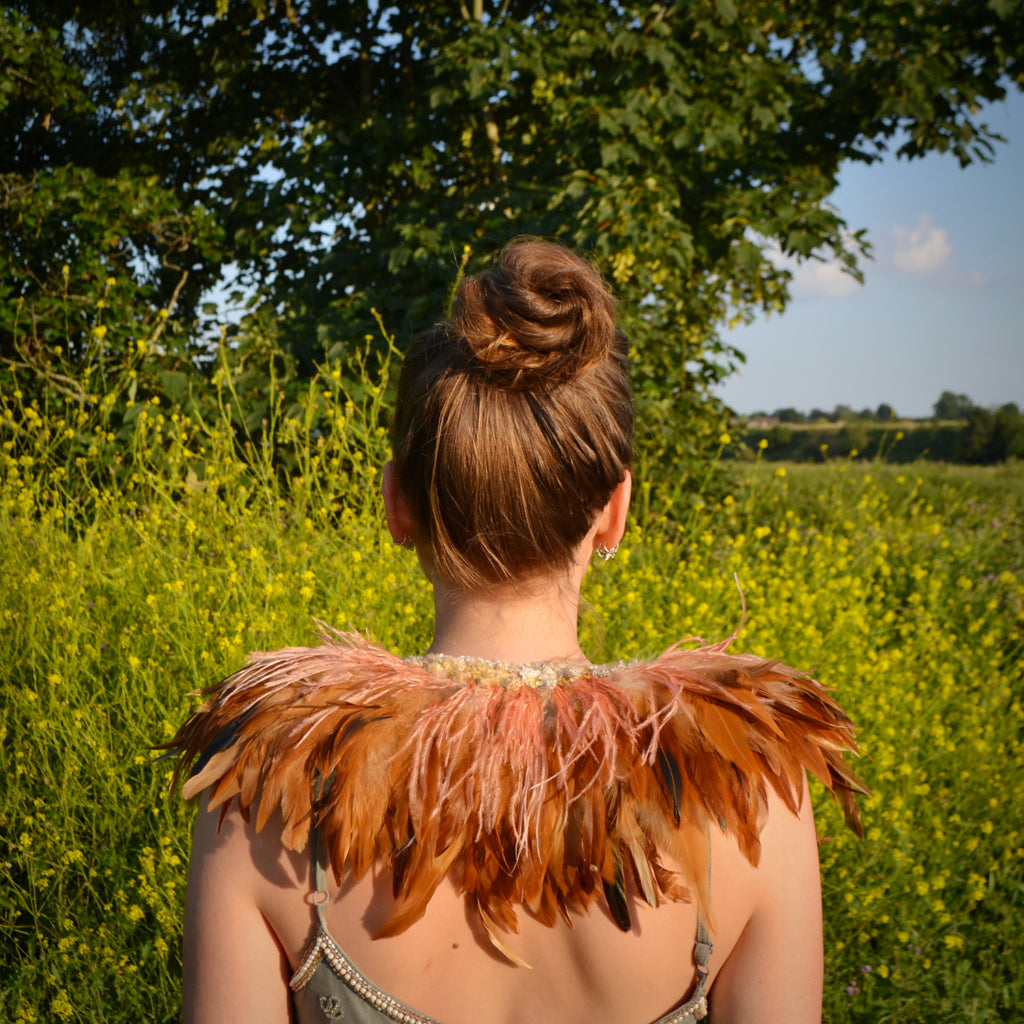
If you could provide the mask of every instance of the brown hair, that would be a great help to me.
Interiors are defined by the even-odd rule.
[[[615,303],[595,267],[560,244],[521,238],[504,247],[494,268],[463,280],[457,291],[452,318],[413,339],[400,376],[392,441],[396,476],[432,566],[445,579],[463,588],[508,581],[569,566],[576,548],[631,465],[633,417],[625,335],[615,327]]]

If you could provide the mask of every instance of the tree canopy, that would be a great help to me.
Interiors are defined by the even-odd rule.
[[[458,269],[476,271],[511,235],[538,233],[593,252],[616,286],[635,345],[635,380],[640,398],[668,424],[708,399],[709,389],[742,358],[723,333],[728,324],[787,303],[789,274],[772,257],[839,258],[854,275],[869,244],[828,201],[844,161],[874,161],[888,149],[908,158],[945,150],[963,164],[992,157],[998,138],[980,118],[981,106],[1024,82],[1024,4],[1015,0],[870,0],[857,4],[708,0],[672,4],[490,0],[336,3],[325,0],[19,0],[0,6],[0,129],[8,143],[0,155],[0,354],[25,360],[28,347],[64,343],[83,352],[137,345],[186,363],[202,359],[203,297],[225,282],[250,297],[249,315],[234,331],[237,341],[288,353],[300,373],[324,358],[339,358],[375,329],[373,311],[399,336],[435,321]],[[105,288],[124,315],[97,317],[96,301]]]
[[[967,420],[976,409],[975,403],[966,395],[945,390],[933,405],[933,415],[935,419],[944,420]]]

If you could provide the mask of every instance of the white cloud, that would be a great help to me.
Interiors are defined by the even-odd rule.
[[[768,257],[777,267],[788,270],[792,275],[790,289],[794,297],[814,297],[843,298],[858,290],[860,283],[843,269],[843,264],[835,260],[827,261],[813,258],[801,260],[789,255],[783,254],[777,244],[773,242],[767,246]]]
[[[793,272],[792,290],[795,296],[806,295],[817,295],[836,298],[848,296],[857,290],[860,286],[859,282],[848,273],[844,272],[842,264],[834,261],[828,262],[808,261],[791,268]]]
[[[953,250],[945,229],[934,226],[930,216],[923,212],[916,228],[910,229],[899,226],[893,228],[895,247],[893,254],[893,264],[898,270],[912,274],[930,273],[940,269],[946,264]]]

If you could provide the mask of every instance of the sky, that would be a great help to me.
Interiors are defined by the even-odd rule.
[[[967,395],[978,405],[992,407],[1011,401],[1024,408],[1024,96],[1014,91],[1005,102],[987,107],[981,119],[1009,141],[996,146],[995,162],[962,168],[948,153],[910,162],[889,156],[876,165],[846,165],[831,201],[852,231],[866,227],[875,259],[864,263],[865,279],[863,286],[831,265],[813,261],[795,267],[791,303],[784,312],[733,329],[727,339],[747,356],[747,362],[717,389],[722,399],[738,414],[792,407],[807,413],[814,407],[827,411],[842,403],[858,411],[888,403],[901,416],[926,418],[943,390]]]

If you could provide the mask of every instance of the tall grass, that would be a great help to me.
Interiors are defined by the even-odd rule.
[[[167,793],[172,766],[151,754],[196,703],[191,693],[238,667],[248,651],[309,641],[314,618],[363,631],[402,654],[421,651],[429,641],[429,592],[412,555],[390,544],[383,529],[377,478],[385,456],[386,379],[346,382],[326,367],[297,408],[278,409],[246,434],[225,373],[220,416],[201,421],[150,405],[134,414],[129,437],[115,438],[99,403],[41,412],[13,394],[0,400],[0,649],[5,667],[0,729],[0,1020],[171,1021],[179,1014],[181,908],[192,810]],[[750,465],[733,496],[696,507],[657,482],[640,490],[635,518],[618,559],[588,575],[585,644],[596,659],[644,656],[686,635],[727,636],[739,621],[738,575],[749,611],[737,646],[815,670],[860,725],[865,756],[857,767],[875,792],[864,804],[866,839],[856,840],[821,793],[815,793],[824,873],[827,944],[826,1020],[1003,1022],[1023,1004],[1024,726],[1024,541],[1021,467],[993,471],[841,464],[812,467]]]

